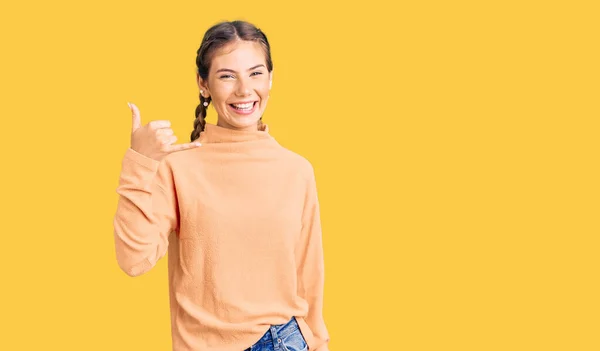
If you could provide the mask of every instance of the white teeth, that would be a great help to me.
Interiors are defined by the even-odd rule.
[[[239,104],[233,104],[233,106],[239,109],[250,109],[252,108],[254,103],[252,101],[251,103]]]

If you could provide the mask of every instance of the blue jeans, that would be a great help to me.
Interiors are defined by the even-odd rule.
[[[253,345],[245,350],[243,351],[304,351],[308,350],[308,346],[300,330],[295,317],[293,317],[290,321],[284,324],[274,325]]]

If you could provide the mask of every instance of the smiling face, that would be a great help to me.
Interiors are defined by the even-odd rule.
[[[267,70],[265,53],[260,44],[252,41],[236,41],[218,50],[213,56],[206,81],[197,75],[198,84],[205,97],[209,97],[218,115],[217,125],[233,129],[244,130],[256,130],[258,122],[263,114],[267,104],[273,74]]]

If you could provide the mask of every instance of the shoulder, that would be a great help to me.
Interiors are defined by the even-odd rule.
[[[278,143],[274,142],[267,147],[260,149],[252,150],[252,153],[246,153],[244,157],[248,156],[253,157],[262,162],[275,162],[277,168],[284,173],[288,174],[292,173],[300,176],[309,181],[314,181],[314,167],[310,160],[305,156]],[[197,169],[203,165],[208,154],[210,158],[225,156],[224,151],[214,152],[208,152],[201,147],[176,152],[166,155],[162,163],[163,167],[174,171],[177,169],[187,172]]]
[[[201,147],[198,147],[174,152],[166,155],[161,161],[160,169],[173,173],[181,172],[183,170],[192,169],[201,164],[200,162],[197,162],[200,156],[201,151],[200,150]]]
[[[285,160],[287,165],[300,175],[307,180],[312,181],[314,180],[314,167],[311,161],[305,156],[297,152],[291,150],[282,146],[280,147],[282,156]]]

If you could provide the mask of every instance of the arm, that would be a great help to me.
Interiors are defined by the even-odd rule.
[[[118,186],[116,190],[119,195],[116,213],[114,217],[114,235],[116,254],[116,258],[120,268],[127,274],[132,277],[141,275],[147,272],[155,266],[156,262],[166,254],[168,246],[168,235],[177,228],[178,221],[175,195],[171,173],[165,162],[161,162],[145,156],[129,148],[126,152],[124,157]]]
[[[324,258],[322,242],[322,236],[319,203],[314,173],[312,171],[309,177],[302,219],[302,225],[301,236],[296,254],[298,264],[297,268],[298,276],[298,291],[300,296],[308,302],[309,310],[305,319],[314,336],[314,343],[315,347],[313,351],[328,351],[329,334],[325,324],[322,312],[323,308],[324,280]]]

